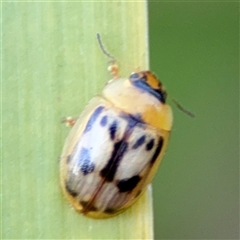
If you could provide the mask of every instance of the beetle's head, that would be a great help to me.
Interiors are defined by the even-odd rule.
[[[130,75],[129,79],[132,84],[136,87],[140,89],[144,92],[146,92],[157,98],[157,99],[163,103],[165,103],[167,95],[167,94],[164,87],[154,74],[149,71],[143,71],[139,72],[135,72]]]

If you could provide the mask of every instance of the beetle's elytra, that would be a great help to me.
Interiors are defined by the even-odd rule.
[[[172,111],[169,105],[166,104],[166,92],[161,82],[157,79],[155,75],[149,71],[141,71],[132,73],[129,78],[121,78],[116,75],[113,79],[109,81],[103,89],[102,94],[94,97],[89,103],[79,117],[66,140],[61,156],[60,165],[60,173],[61,185],[64,193],[68,200],[77,211],[93,218],[105,218],[113,216],[125,210],[134,203],[150,183],[156,172],[160,163],[166,148],[173,121]]]

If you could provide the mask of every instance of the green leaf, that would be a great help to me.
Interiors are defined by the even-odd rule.
[[[30,2],[2,2],[2,49],[3,53],[2,66],[2,119],[2,239],[153,239],[153,229],[152,202],[150,189],[141,197],[133,207],[116,217],[105,220],[96,220],[85,217],[75,212],[64,198],[59,185],[59,170],[58,161],[64,141],[69,131],[61,122],[62,117],[71,115],[77,117],[90,99],[102,89],[104,85],[111,77],[107,69],[109,59],[103,54],[96,39],[96,33],[100,32],[105,48],[118,60],[121,76],[126,77],[137,68],[148,69],[148,32],[147,5],[145,1],[131,2],[122,1],[92,2],[56,2],[52,1]]]

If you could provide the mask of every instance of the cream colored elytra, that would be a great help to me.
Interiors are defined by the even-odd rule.
[[[68,200],[77,211],[93,218],[104,218],[113,216],[122,212],[132,205],[145,190],[148,185],[152,180],[157,170],[165,151],[168,141],[173,119],[171,108],[165,103],[166,99],[166,93],[162,85],[151,71],[133,72],[129,78],[119,78],[115,72],[115,77],[107,83],[103,90],[102,94],[93,98],[86,107],[76,122],[67,138],[61,155],[60,166],[60,174],[61,184],[64,194]]]

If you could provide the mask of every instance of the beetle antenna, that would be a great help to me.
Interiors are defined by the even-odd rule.
[[[103,45],[102,41],[101,40],[100,34],[98,32],[97,34],[97,39],[100,47],[103,53],[114,62],[116,62],[116,59],[109,53],[108,53]]]
[[[184,108],[180,103],[173,99],[172,100],[177,107],[183,112],[189,116],[193,118],[196,116],[191,112]]]
[[[118,70],[118,66],[116,62],[117,62],[115,58],[109,53],[107,52],[102,43],[101,38],[99,33],[97,33],[97,39],[100,47],[102,51],[107,57],[111,59],[109,63],[110,63],[108,69],[109,73],[110,72],[114,78],[118,78],[119,77]]]

